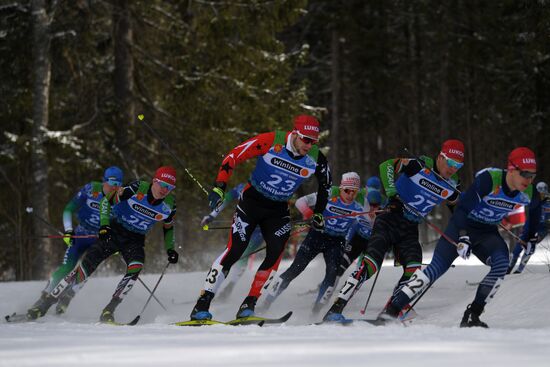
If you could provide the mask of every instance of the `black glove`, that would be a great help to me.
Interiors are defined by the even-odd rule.
[[[312,216],[311,221],[311,226],[314,230],[319,231],[323,231],[325,226],[325,223],[323,214],[319,213],[316,213]]]
[[[112,230],[110,226],[108,225],[102,225],[100,228],[98,233],[99,237],[99,238],[102,242],[107,243],[111,241],[112,239]]]
[[[392,197],[389,202],[387,206],[387,207],[392,213],[396,213],[398,214],[403,212],[403,203],[399,198],[397,195],[393,197]]]
[[[73,245],[74,239],[71,237],[74,235],[74,231],[72,230],[68,230],[64,232],[64,235],[63,240],[66,244],[69,247]]]
[[[222,204],[224,197],[225,186],[227,186],[223,183],[216,183],[208,195],[209,207],[213,210],[217,208]]]
[[[174,249],[169,249],[165,252],[167,252],[168,258],[168,262],[172,264],[178,263],[179,255]]]

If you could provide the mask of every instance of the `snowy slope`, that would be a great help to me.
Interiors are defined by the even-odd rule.
[[[278,317],[290,309],[295,313],[286,325],[233,327],[221,326],[186,328],[168,325],[173,322],[187,319],[206,273],[167,273],[158,290],[158,296],[169,309],[166,313],[153,300],[139,324],[133,327],[120,327],[96,324],[100,311],[108,302],[120,277],[92,278],[72,303],[67,314],[61,317],[49,315],[37,322],[17,324],[0,323],[0,366],[171,366],[445,366],[549,366],[550,362],[550,279],[547,253],[541,250],[537,252],[523,275],[508,276],[481,318],[489,324],[490,329],[461,329],[457,326],[466,306],[473,299],[476,289],[464,281],[479,281],[488,269],[476,260],[457,260],[457,265],[441,278],[417,306],[419,316],[411,326],[374,327],[367,324],[344,327],[331,325],[313,326],[308,324],[320,320],[309,314],[314,295],[298,295],[316,286],[322,277],[324,266],[320,257],[294,282],[272,307],[269,315]],[[24,310],[34,302],[43,286],[43,282],[0,283],[0,315]],[[388,264],[383,267],[366,316],[372,318],[385,303],[402,270]],[[225,302],[215,300],[211,310],[217,319],[225,320],[232,319],[250,284],[252,273],[247,273],[230,299]],[[137,282],[135,287],[117,310],[117,321],[128,322],[139,313],[148,295]],[[361,317],[358,311],[363,305],[372,283],[368,281],[346,308],[347,317]],[[152,287],[159,274],[143,275],[143,280]]]

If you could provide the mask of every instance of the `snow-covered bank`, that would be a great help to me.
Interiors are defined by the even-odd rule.
[[[287,290],[273,306],[268,315],[279,316],[290,309],[296,312],[286,325],[258,327],[254,326],[238,327],[215,326],[196,328],[185,328],[168,325],[172,322],[187,319],[204,277],[204,273],[167,274],[158,290],[158,296],[168,308],[168,313],[152,301],[139,324],[133,327],[119,327],[96,324],[100,311],[109,300],[119,277],[92,278],[73,302],[67,314],[61,317],[49,315],[37,322],[17,324],[0,323],[0,366],[205,366],[412,366],[539,366],[547,366],[550,355],[550,275],[542,253],[538,259],[533,259],[524,274],[508,276],[481,318],[489,324],[490,329],[461,329],[457,326],[467,304],[473,299],[476,288],[466,284],[466,280],[478,282],[489,269],[472,260],[467,263],[461,261],[437,282],[416,308],[420,315],[410,327],[374,327],[366,324],[346,327],[330,325],[314,326],[308,325],[323,316],[312,317],[309,312],[315,295],[297,296],[302,292],[315,287],[321,278],[324,267],[322,261],[315,261]],[[38,296],[44,282],[0,282],[0,314],[5,315],[15,311],[24,311]],[[401,272],[400,268],[384,265],[366,316],[373,317],[384,304]],[[233,317],[248,288],[252,274],[247,274],[227,302],[214,302],[212,310],[216,319],[227,320]],[[148,294],[139,283],[116,311],[116,319],[122,322],[130,321],[143,307]],[[346,307],[347,317],[360,317],[359,310],[363,305],[371,285],[369,281]],[[151,287],[159,275],[153,274],[142,277]]]

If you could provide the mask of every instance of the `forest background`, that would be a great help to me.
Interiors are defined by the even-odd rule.
[[[174,165],[178,171],[176,235],[181,259],[176,271],[205,269],[226,244],[227,231],[202,231],[198,222],[208,212],[206,195],[184,170],[182,164],[208,189],[225,154],[236,145],[257,133],[291,128],[293,115],[308,113],[319,117],[323,132],[321,144],[328,157],[336,185],[342,172],[356,170],[364,179],[378,173],[378,164],[389,158],[406,155],[404,147],[417,154],[436,155],[443,139],[460,138],[466,143],[466,165],[459,173],[467,186],[476,171],[488,166],[504,167],[509,150],[522,144],[535,150],[539,163],[537,180],[548,180],[550,154],[544,143],[550,139],[550,1],[493,1],[321,0],[142,0],[1,0],[0,5],[0,211],[0,280],[44,279],[61,260],[66,247],[61,240],[47,240],[36,236],[56,233],[39,218],[62,230],[62,208],[84,183],[101,179],[104,168],[115,164],[124,169],[126,183],[139,178],[149,180],[159,165]],[[147,271],[158,271],[166,262],[160,227],[154,229],[147,239]],[[230,185],[246,180],[254,161],[237,168]],[[447,209],[439,209],[429,218],[442,227],[448,217]],[[430,246],[437,235],[422,226],[422,244]],[[298,191],[299,196],[317,188],[311,183]],[[113,259],[105,268],[115,270],[123,264]],[[230,219],[230,209],[221,218]],[[171,148],[166,149],[158,136]]]

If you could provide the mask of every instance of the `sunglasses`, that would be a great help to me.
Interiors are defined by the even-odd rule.
[[[441,152],[440,155],[444,157],[448,166],[454,168],[459,169],[465,164],[460,162],[459,162],[448,157],[445,153]]]
[[[315,144],[319,141],[316,139],[314,139],[310,137],[308,137],[304,135],[297,131],[296,132],[297,134],[300,139],[301,140],[306,144]]]
[[[106,178],[108,179],[104,179],[104,182],[108,183],[110,186],[114,186],[118,187],[122,185],[123,184],[119,181],[115,179],[111,178]]]
[[[528,179],[534,179],[536,176],[536,172],[525,171],[520,169],[519,167],[512,163],[513,167],[518,170],[521,177]]]
[[[158,179],[157,179],[152,180],[161,186],[161,187],[169,190],[170,191],[174,190],[176,186],[165,182]]]
[[[353,193],[353,194],[357,193],[357,190],[353,189],[343,189],[343,192],[347,194]]]

